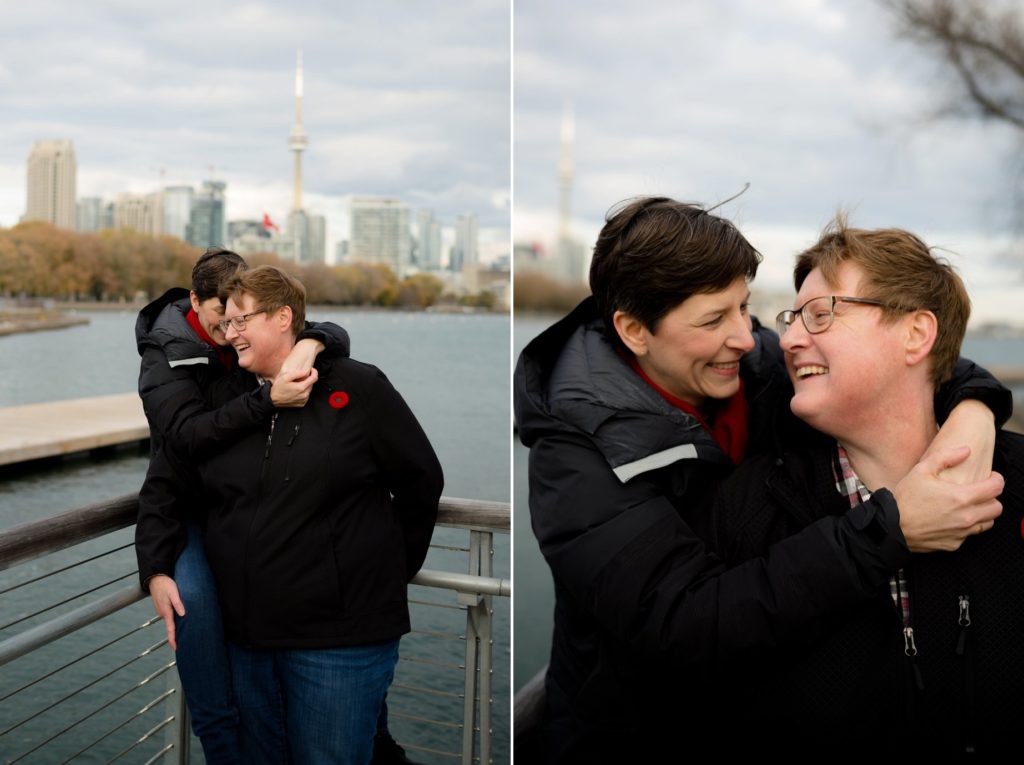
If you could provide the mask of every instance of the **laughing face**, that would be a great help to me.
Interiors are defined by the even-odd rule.
[[[640,367],[660,387],[694,406],[700,406],[708,399],[727,399],[739,390],[739,359],[754,347],[748,305],[750,294],[745,278],[739,278],[723,291],[691,296],[665,315],[658,324],[655,334],[642,329],[643,347],[635,354]]]
[[[218,297],[214,297],[201,301],[193,290],[190,295],[191,303],[201,325],[210,337],[217,345],[224,346],[229,345],[224,333],[220,328],[219,322],[224,319],[225,307]]]
[[[271,314],[261,310],[252,295],[245,293],[227,299],[225,319],[246,316],[246,326],[242,331],[229,324],[226,331],[226,339],[235,349],[240,367],[264,378],[272,379],[278,373],[282,361],[290,349],[291,344],[287,342],[292,337],[285,332],[290,325],[290,313],[282,319],[282,314],[288,309],[279,309]]]
[[[890,416],[883,408],[890,399],[889,386],[899,379],[906,353],[900,340],[900,323],[885,323],[880,307],[858,303],[836,302],[832,326],[822,332],[810,335],[799,316],[780,339],[795,392],[791,405],[793,413],[818,430],[841,439],[864,423]],[[836,284],[828,284],[818,269],[811,270],[793,303],[798,307],[815,297],[834,295],[864,298],[862,283],[863,272],[860,266],[848,261],[840,264]]]

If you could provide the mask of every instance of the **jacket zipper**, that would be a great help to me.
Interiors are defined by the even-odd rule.
[[[907,604],[905,612],[903,606],[903,593],[900,583],[899,574],[896,574],[895,586],[897,599],[896,607],[899,611],[903,627],[902,631],[904,640],[904,653],[908,658],[915,685],[918,691],[924,691],[924,685],[922,673],[916,659],[917,653],[912,620],[912,609],[908,581]]]
[[[243,558],[242,569],[244,573],[244,589],[243,602],[245,611],[243,615],[243,621],[251,637],[251,626],[249,622],[248,593],[251,589],[250,584],[248,557],[248,545],[252,535],[252,528],[259,513],[262,502],[263,485],[270,453],[274,431],[279,412],[275,411],[271,417],[270,426],[266,442],[264,455],[261,466],[259,484],[256,501],[256,506],[249,522],[249,526],[243,549]]]
[[[970,649],[970,634],[968,630],[971,625],[970,606],[970,599],[967,593],[958,595],[958,614],[957,621],[960,628],[955,653],[961,659],[963,666],[964,719],[963,730],[963,738],[964,752],[974,753],[975,749],[974,742],[975,720],[975,682],[973,662],[973,655]]]
[[[298,436],[300,431],[300,424],[296,424],[288,441],[287,440],[288,454],[286,464],[286,469],[284,479],[285,483],[290,481],[290,472],[292,461],[292,456],[294,452],[291,448]]]

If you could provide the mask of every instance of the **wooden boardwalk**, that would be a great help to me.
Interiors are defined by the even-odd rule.
[[[138,394],[130,393],[0,408],[0,466],[13,464],[41,458],[65,455],[148,439],[149,429]]]

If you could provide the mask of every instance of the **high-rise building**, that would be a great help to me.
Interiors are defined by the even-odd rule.
[[[83,197],[78,202],[77,207],[76,230],[82,232],[93,232],[102,229],[101,222],[103,218],[103,203],[101,198],[97,197]]]
[[[74,229],[76,225],[76,179],[77,169],[73,145],[71,140],[43,140],[35,142],[27,161],[27,199],[26,210],[23,220],[28,221],[36,220],[47,221],[65,229]]]
[[[351,204],[351,234],[347,261],[387,265],[399,278],[403,278],[409,262],[410,246],[409,210],[400,200],[392,198],[354,197]]]
[[[113,220],[113,227],[121,229],[132,229],[139,232],[155,236],[161,234],[163,229],[163,217],[162,196],[159,191],[145,195],[121,194],[114,201]]]
[[[417,221],[417,264],[420,269],[426,271],[433,271],[440,270],[442,249],[441,242],[441,225],[433,216],[433,212],[428,209],[422,209],[418,212]]]
[[[309,262],[325,263],[326,259],[326,220],[325,216],[319,215],[308,215],[308,224]]]
[[[224,199],[226,183],[218,181],[204,181],[201,188],[194,196],[185,239],[194,247],[205,248],[212,246],[222,246],[225,241]]]
[[[458,216],[455,227],[455,240],[450,265],[450,269],[455,272],[461,271],[464,266],[478,263],[478,226],[476,216],[470,213]]]
[[[163,192],[163,233],[185,240],[187,236],[187,228],[190,220],[194,191],[192,186],[171,186],[165,188]]]

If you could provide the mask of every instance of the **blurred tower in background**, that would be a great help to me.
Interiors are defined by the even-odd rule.
[[[559,277],[574,283],[585,280],[584,267],[585,249],[581,243],[573,237],[571,230],[571,199],[574,176],[573,158],[575,135],[575,123],[572,105],[566,102],[561,127],[561,151],[558,169],[559,181],[559,224],[556,255],[557,259],[556,272]]]
[[[77,168],[72,140],[43,140],[35,142],[27,161],[27,200],[24,221],[40,220],[52,223],[60,227],[72,230],[76,228],[76,180]]]

